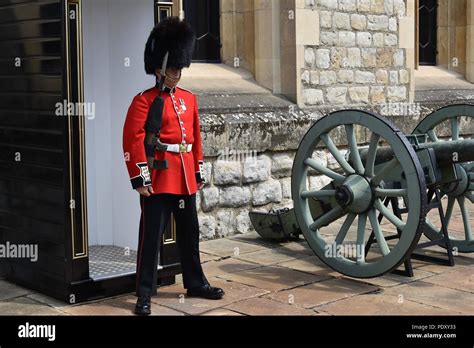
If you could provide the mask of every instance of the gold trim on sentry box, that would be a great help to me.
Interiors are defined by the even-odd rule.
[[[154,5],[155,13],[155,24],[159,23],[161,19],[160,16],[160,12],[163,10],[167,12],[167,17],[168,17],[172,16],[173,2],[171,1],[157,1],[155,0],[155,7]]]
[[[77,108],[80,115],[74,116],[68,113],[68,127],[69,155],[70,189],[71,201],[74,196],[76,184],[79,185],[81,200],[81,212],[80,210],[82,246],[76,245],[77,221],[76,217],[77,211],[74,209],[70,209],[72,241],[72,255],[73,259],[78,259],[88,257],[87,208],[86,186],[85,159],[85,115],[83,115],[81,108]],[[80,0],[65,0],[66,30],[66,60],[67,82],[67,102],[84,103],[83,78],[83,61],[82,38],[82,19],[81,4]],[[69,15],[71,11],[75,11],[76,33],[76,42],[77,76],[71,77],[71,59],[70,54],[71,50],[70,33],[70,20]],[[77,184],[74,178],[75,173],[74,156],[74,143],[73,138],[74,134],[72,124],[72,117],[78,117],[78,134],[79,142],[78,146],[79,156],[79,168],[80,182]],[[72,83],[77,83],[78,101],[72,101]],[[83,251],[76,252],[78,249]]]

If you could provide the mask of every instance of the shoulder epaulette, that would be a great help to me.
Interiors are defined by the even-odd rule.
[[[137,96],[141,96],[145,93],[154,89],[155,87],[151,88],[150,88],[139,93]]]
[[[194,95],[195,94],[191,91],[182,87],[178,86],[176,87],[179,88],[179,89],[190,93]]]

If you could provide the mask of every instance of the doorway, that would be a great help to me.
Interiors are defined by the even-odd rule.
[[[438,0],[419,0],[419,65],[429,65],[433,66],[437,64],[437,16]]]
[[[193,59],[194,62],[209,63],[221,63],[221,48],[220,25],[220,13],[219,0],[202,0],[198,1],[194,0],[184,0],[183,5],[186,20],[188,21],[195,31],[196,35],[196,44]]]

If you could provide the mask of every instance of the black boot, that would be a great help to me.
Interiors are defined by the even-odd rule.
[[[187,296],[192,297],[199,297],[201,298],[217,300],[222,298],[223,297],[225,293],[223,289],[215,287],[213,287],[208,284],[205,285],[200,287],[189,289],[187,291]]]
[[[150,315],[151,313],[151,304],[150,297],[148,296],[141,296],[143,297],[139,297],[136,304],[134,313],[137,315],[143,316]]]

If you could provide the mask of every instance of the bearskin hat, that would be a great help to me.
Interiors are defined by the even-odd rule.
[[[182,68],[190,66],[194,50],[196,37],[194,32],[190,25],[186,22],[181,20],[177,17],[168,17],[155,26],[150,35],[146,44],[145,53],[145,70],[147,74],[154,75],[156,70],[162,67],[164,57],[169,51],[168,63],[168,67]]]

